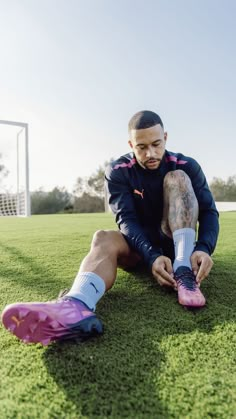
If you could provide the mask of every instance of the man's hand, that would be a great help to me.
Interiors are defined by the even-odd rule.
[[[170,286],[174,288],[175,289],[177,289],[177,285],[175,279],[174,281],[172,263],[170,259],[168,257],[164,256],[160,256],[153,262],[152,269],[152,273],[154,277],[161,286],[165,285],[166,286]]]
[[[206,253],[202,251],[194,251],[192,255],[190,260],[191,260],[192,269],[194,273],[196,276],[196,280],[199,286],[200,286],[202,280],[206,278],[209,274],[213,265],[213,262],[211,257]]]

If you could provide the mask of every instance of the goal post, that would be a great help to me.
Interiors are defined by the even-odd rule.
[[[4,126],[7,127],[16,127],[13,134],[15,143],[11,148],[7,143],[6,146],[6,152],[2,152],[2,147],[0,146],[0,154],[3,160],[3,165],[9,173],[4,178],[4,182],[0,178],[0,216],[23,216],[27,217],[31,215],[31,213],[29,183],[29,153],[28,146],[29,132],[27,123],[3,120],[0,120],[0,127]],[[10,153],[7,152],[12,148],[11,157],[9,157]],[[6,157],[7,163],[5,164],[4,158],[6,153]],[[1,134],[0,136],[0,143],[1,145]],[[9,182],[6,181],[10,178]]]

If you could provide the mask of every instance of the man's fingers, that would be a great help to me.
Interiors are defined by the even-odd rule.
[[[170,273],[167,273],[169,272],[165,269],[163,267],[160,271],[160,273],[161,277],[167,281],[171,282],[172,283],[174,282],[173,278]]]
[[[166,258],[165,263],[165,267],[168,274],[172,277],[173,273],[173,269],[171,261],[169,258]]]
[[[176,289],[177,285],[176,282],[173,277],[173,271],[172,264],[171,260],[167,257],[163,256],[159,256],[154,262],[152,268],[152,272],[154,276],[157,280],[160,285],[164,285],[171,286]]]
[[[211,259],[203,259],[198,272],[197,274],[196,281],[200,284],[202,280],[206,278],[209,274],[213,264]]]
[[[158,282],[162,285],[168,285],[174,287],[176,287],[176,282],[171,274],[167,272],[168,271],[164,269],[164,267],[160,269],[159,269],[157,274],[158,278]],[[172,274],[172,266],[170,270]]]
[[[192,269],[195,275],[197,275],[197,274],[199,270],[199,268],[198,259],[193,255],[191,258],[191,263]]]
[[[191,259],[192,270],[196,276],[196,280],[199,285],[200,285],[201,281],[206,278],[209,274],[213,265],[213,262],[210,256],[204,252],[200,251],[197,251],[192,254]]]
[[[159,280],[158,278],[158,282],[160,286],[164,286],[173,287],[173,284],[170,282],[162,278],[160,278]]]
[[[158,270],[160,271],[156,272],[155,276],[159,284],[159,285],[164,286],[175,287],[175,282],[171,276],[163,269],[164,270]]]

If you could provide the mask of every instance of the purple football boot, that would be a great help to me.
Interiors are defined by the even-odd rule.
[[[193,272],[190,268],[184,266],[180,266],[175,272],[174,277],[177,283],[178,295],[178,300],[181,305],[188,307],[203,307],[206,303],[205,298],[197,284],[195,276]]]
[[[55,301],[41,303],[37,302],[29,303],[17,303],[6,306],[2,313],[1,319],[4,327],[25,343],[40,343],[46,345],[53,341],[77,338],[82,340],[103,333],[103,328],[102,323],[97,317],[94,312],[89,309],[84,303],[72,297],[66,297],[66,296]]]

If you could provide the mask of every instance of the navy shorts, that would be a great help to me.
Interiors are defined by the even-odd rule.
[[[175,257],[174,248],[174,244],[172,239],[170,238],[160,229],[158,233],[152,234],[154,233],[146,232],[146,233],[151,243],[155,246],[159,248],[161,248],[162,252],[163,255],[169,257],[173,264]],[[144,266],[142,257],[141,257],[135,250],[130,257],[128,263],[126,257],[125,259],[121,258],[118,261],[118,266],[119,266],[126,270],[132,269],[134,267],[140,267]],[[124,235],[122,236],[126,239]]]

